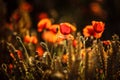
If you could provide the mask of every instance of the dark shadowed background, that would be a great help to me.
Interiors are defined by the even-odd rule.
[[[75,23],[77,25],[78,31],[82,31],[82,30],[86,25],[91,24],[92,19],[93,20],[97,20],[102,21],[106,23],[105,30],[104,35],[103,33],[103,38],[106,39],[110,39],[112,35],[116,33],[116,34],[120,35],[120,4],[119,6],[120,0],[25,0],[32,5],[33,9],[30,13],[30,16],[32,20],[33,26],[33,28],[37,29],[36,28],[37,21],[36,17],[38,13],[45,12],[50,16],[48,17],[54,18],[56,24],[57,23],[63,22],[67,21],[71,23]],[[3,1],[6,6],[6,14],[5,16],[7,21],[9,22],[9,18],[15,9],[16,10],[18,8],[19,0],[3,0]]]

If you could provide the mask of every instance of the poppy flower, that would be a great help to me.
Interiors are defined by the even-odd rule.
[[[12,70],[13,69],[13,65],[11,64],[9,64],[9,69]]]
[[[8,28],[9,29],[12,31],[14,30],[13,24],[11,23],[7,23],[5,24]]]
[[[50,29],[51,25],[51,20],[47,18],[45,18],[39,21],[37,27],[38,25],[38,32],[42,32],[44,28],[45,29]]]
[[[83,30],[83,34],[85,37],[89,37],[94,35],[94,30],[92,25],[87,25]]]
[[[41,46],[37,46],[36,49],[36,51],[40,57],[42,57],[44,52],[43,48]]]
[[[96,33],[100,33],[104,31],[104,28],[105,24],[104,23],[100,21],[101,22],[96,21],[92,21],[92,25],[94,30]]]
[[[17,55],[19,59],[22,59],[23,57],[22,52],[19,50],[17,50]],[[10,53],[10,55],[15,61],[16,59],[13,53]]]
[[[24,42],[26,43],[30,43],[37,44],[38,40],[36,36],[32,36],[26,35],[24,38]]]
[[[36,36],[31,36],[31,41],[33,44],[37,44],[38,42],[38,40]]]
[[[40,20],[46,18],[48,18],[48,14],[44,12],[40,12],[42,13],[38,14],[38,19]]]
[[[76,48],[77,44],[77,40],[75,38],[72,43],[73,47]]]
[[[42,36],[43,40],[44,40],[51,43],[55,43],[57,39],[56,34],[51,31],[47,31],[43,33]]]
[[[102,31],[101,33],[97,33],[95,31],[93,36],[96,38],[100,38],[102,35]]]
[[[28,11],[32,11],[32,6],[27,2],[23,2],[22,4],[21,2],[20,8],[21,10]]]
[[[60,26],[60,30],[62,34],[67,35],[71,33],[72,32],[76,31],[76,30],[75,26],[74,26],[69,23],[61,23]]]
[[[52,25],[51,26],[50,31],[55,32],[53,33],[57,33],[59,30],[60,26],[58,24],[54,24]]]
[[[12,71],[14,67],[14,65],[10,63],[8,66],[9,68],[9,72],[7,73],[12,73]]]
[[[102,41],[104,45],[110,45],[112,43],[108,40],[104,41]]]
[[[20,18],[20,14],[19,11],[14,11],[16,12],[13,12],[10,19],[11,21],[15,21],[18,22]]]
[[[24,38],[24,42],[29,43],[30,43],[30,39],[31,39],[29,35],[26,35]]]
[[[19,50],[17,50],[17,54],[19,59],[22,59],[23,57],[22,52]]]
[[[86,37],[94,36],[96,38],[100,38],[101,37],[104,30],[104,23],[103,22],[93,21],[92,20],[92,25],[87,25],[83,30],[83,35]]]

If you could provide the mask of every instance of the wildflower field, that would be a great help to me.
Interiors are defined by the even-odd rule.
[[[10,19],[11,23],[6,23],[4,26],[6,32],[2,33],[3,36],[1,36],[0,41],[0,79],[3,80],[119,80],[120,78],[120,44],[119,35],[115,34],[111,36],[111,39],[105,40],[101,39],[103,34],[106,29],[106,24],[104,21],[96,20],[92,20],[90,24],[88,24],[80,31],[76,28],[79,28],[74,24],[70,22],[66,21],[65,22],[55,23],[54,20],[49,17],[46,13],[42,13],[39,15],[39,19],[37,23],[37,29],[35,30],[31,28],[31,23],[30,19],[29,12],[32,8],[31,7],[28,3],[22,3],[18,9],[13,13]]]

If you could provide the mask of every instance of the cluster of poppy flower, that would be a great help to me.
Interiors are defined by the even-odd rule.
[[[74,38],[71,34],[71,33],[76,31],[76,27],[73,25],[67,22],[62,23],[58,24],[52,24],[51,20],[47,18],[40,20],[38,24],[38,32],[43,32],[41,31],[46,30],[48,31],[44,31],[42,37],[43,39],[49,42],[53,42],[54,43],[60,40],[72,38],[74,39]],[[94,36],[95,38],[99,38],[101,37],[104,30],[104,28],[105,24],[101,21],[92,21],[92,25],[87,25],[83,30],[83,35],[86,37]],[[49,37],[50,36],[52,37]]]
[[[117,67],[110,67],[119,63],[119,59],[117,58],[116,59],[116,61],[113,61],[115,56],[116,57],[118,57],[119,53],[119,43],[116,39],[104,41],[99,40],[97,39],[101,38],[103,33],[105,29],[105,23],[101,21],[92,21],[91,24],[84,27],[81,34],[77,31],[77,27],[74,25],[68,22],[57,23],[52,23],[52,21],[48,16],[47,14],[43,12],[39,16],[38,14],[39,21],[37,25],[37,31],[35,31],[35,34],[30,31],[30,23],[29,18],[24,20],[28,21],[27,25],[24,25],[22,28],[19,28],[19,23],[22,24],[26,21],[19,20],[23,18],[21,18],[20,13],[25,14],[27,14],[22,12],[27,12],[27,13],[32,10],[32,7],[27,3],[25,3],[21,4],[18,10],[13,14],[11,19],[13,20],[14,18],[15,22],[12,24],[16,24],[19,29],[21,29],[21,31],[17,34],[24,32],[26,34],[24,35],[21,34],[22,38],[22,42],[18,41],[18,42],[22,43],[23,40],[25,47],[21,46],[16,45],[12,47],[16,47],[20,48],[14,52],[14,50],[10,52],[10,57],[12,57],[13,61],[20,62],[20,67],[18,63],[10,63],[8,66],[10,69],[10,76],[14,78],[13,75],[17,77],[15,72],[14,69],[16,70],[20,68],[22,68],[21,64],[23,64],[23,66],[27,65],[29,70],[30,69],[32,70],[25,73],[29,73],[34,76],[35,79],[32,80],[36,80],[36,75],[38,75],[38,77],[43,78],[42,80],[50,80],[48,79],[44,79],[43,77],[47,76],[51,76],[46,74],[48,70],[51,72],[59,71],[62,75],[63,73],[67,76],[65,80],[67,80],[71,79],[71,76],[75,78],[77,77],[80,79],[87,80],[87,77],[95,77],[95,79],[90,79],[93,80],[98,80],[98,76],[101,80],[108,79],[104,77],[109,77],[111,76],[106,76],[107,73],[108,75],[110,70],[107,69],[113,69],[113,70]],[[9,25],[12,31],[18,32],[14,29],[13,25]],[[87,42],[89,42],[89,39],[91,42],[89,47],[86,46]],[[45,42],[41,42],[38,38],[38,37],[42,38]],[[43,66],[51,67],[49,68],[45,70],[44,71]],[[28,53],[28,59],[25,53],[25,55],[24,56],[23,52]],[[11,50],[11,43],[7,43],[10,48]],[[37,32],[43,35],[40,35],[42,36],[37,35]],[[26,69],[26,66],[25,69],[23,68],[23,74]],[[28,77],[28,74],[24,75],[24,77]],[[59,70],[58,68],[62,68],[64,70]],[[40,61],[40,65],[36,64]],[[25,19],[29,16],[24,16]],[[24,31],[24,26],[25,26],[26,29]],[[32,63],[32,58],[34,58],[33,62]],[[35,77],[34,75],[35,71],[36,73]],[[116,73],[117,71],[119,69],[116,69]],[[110,73],[111,75],[114,71]],[[92,37],[93,38],[89,38],[87,37]],[[91,72],[92,73],[94,74],[92,76]],[[53,73],[49,74],[53,75]],[[106,48],[107,45],[107,50]],[[24,47],[26,48],[25,50]],[[16,55],[17,52],[17,57]],[[114,63],[109,63],[112,62]],[[42,77],[39,76],[41,75]]]
[[[51,20],[49,18],[45,18],[41,20],[38,22],[38,32],[43,32],[42,37],[44,40],[52,43],[60,43],[62,40],[67,39],[71,39],[69,38],[74,39],[74,37],[70,34],[76,31],[76,27],[73,25],[67,22],[62,23],[58,24],[52,24]]]
[[[48,17],[43,15],[44,13],[42,15],[43,17],[38,16],[40,17],[40,21],[38,23],[37,27],[37,31],[40,33],[42,33],[42,36],[41,36],[44,41],[46,42],[58,44],[64,44],[64,40],[69,40],[69,39],[73,41],[72,45],[75,49],[77,45],[77,40],[76,40],[74,35],[71,34],[74,33],[75,33],[77,29],[76,29],[77,27],[72,24],[68,23],[70,22],[65,22],[58,24],[52,24],[52,22]],[[104,32],[105,23],[104,23],[101,21],[92,21],[92,25],[88,25],[83,29],[83,33],[84,37],[88,37],[92,36],[96,38],[100,38],[101,37],[103,32]],[[24,36],[23,40],[25,43],[29,43],[38,44],[38,41],[39,43],[37,36],[35,35],[31,35],[30,37],[29,33],[25,36]],[[39,56],[43,56],[44,51],[42,47],[41,46],[37,46],[36,48],[36,52],[37,51]],[[108,43],[106,42],[104,41],[104,43]]]
[[[30,47],[35,47],[35,52],[37,52],[38,57],[43,60],[44,63],[48,64],[46,65],[52,67],[52,69],[57,67],[59,66],[61,69],[61,66],[58,65],[55,65],[54,67],[53,63],[55,64],[57,60],[59,57],[58,64],[60,59],[60,64],[62,64],[62,69],[66,67],[72,71],[72,69],[76,71],[73,72],[75,73],[70,72],[70,74],[73,74],[74,74],[74,78],[76,77],[75,74],[78,74],[78,73],[76,70],[78,68],[78,64],[76,64],[77,59],[78,60],[80,64],[79,66],[80,70],[79,70],[81,75],[80,75],[83,79],[87,77],[88,76],[83,76],[84,74],[84,70],[87,71],[86,74],[93,76],[101,78],[102,80],[105,79],[105,75],[104,70],[105,71],[103,66],[106,65],[104,66],[109,65],[106,63],[102,66],[101,67],[101,63],[104,63],[104,59],[105,60],[108,60],[109,52],[113,47],[110,46],[116,42],[114,41],[109,41],[111,40],[103,41],[98,42],[100,41],[97,39],[101,38],[103,33],[105,29],[105,23],[104,23],[101,21],[92,21],[92,24],[90,25],[85,26],[85,28],[83,28],[83,35],[78,33],[79,34],[75,35],[73,34],[77,32],[77,27],[72,24],[68,23],[70,22],[65,22],[58,24],[52,24],[52,22],[49,18],[45,18],[47,17],[40,19],[37,26],[37,31],[43,35],[38,37],[41,37],[45,42],[44,45],[38,44],[39,42],[38,38],[36,35],[31,35],[28,33],[24,36],[23,37],[23,42]],[[94,37],[93,41],[91,46],[87,47],[86,46],[87,41],[89,41],[87,37],[91,37],[92,36]],[[18,50],[16,51],[19,59],[22,60],[24,59],[24,56],[20,50]],[[12,70],[16,67],[13,66],[15,65],[9,64],[9,67],[12,74]],[[48,50],[46,49],[50,47],[48,43],[52,43],[52,47],[54,47],[55,51],[51,48]],[[10,56],[13,58],[14,62],[16,58],[14,54],[12,53],[10,53]],[[45,55],[50,53],[50,57],[52,61],[49,61],[49,58],[46,56]],[[61,50],[57,49],[62,45],[65,49]],[[95,70],[97,72],[92,72],[96,74],[95,75],[91,75],[92,71],[90,70]],[[107,46],[108,47],[107,51],[105,51],[104,47]],[[103,62],[99,62],[99,58],[97,59],[95,58],[100,57],[100,61],[103,60]],[[46,61],[48,58],[48,62],[51,62],[50,66]],[[35,45],[30,45],[29,46],[29,42],[31,44],[31,43]],[[55,55],[54,57],[54,53],[58,54],[57,56]],[[76,58],[80,57],[80,61]],[[70,79],[71,77],[68,73],[67,76],[69,76]],[[73,42],[71,43],[69,45],[69,42]],[[93,66],[96,64],[98,66]],[[59,56],[59,52],[60,50],[60,55]],[[31,55],[30,54],[30,59],[31,59]],[[44,69],[43,72],[46,72]],[[72,65],[73,67],[69,67]],[[34,56],[32,56],[32,57],[36,57]],[[42,62],[42,61],[40,62],[41,64]],[[71,64],[75,63],[74,64],[74,65]],[[69,80],[67,77],[66,80],[68,79]],[[55,59],[53,58],[56,57]],[[55,43],[55,47],[54,45]],[[57,47],[56,46],[57,43]],[[103,46],[104,44],[105,46]],[[45,47],[47,46],[47,48]],[[45,57],[45,61],[44,59]],[[72,68],[76,68],[74,69]],[[111,53],[112,55],[112,52]],[[30,67],[31,69],[31,66]],[[90,68],[87,68],[88,67]],[[106,70],[106,67],[105,68]],[[90,71],[90,74],[89,72]],[[104,77],[101,77],[102,76]],[[108,77],[109,79],[109,76]]]
[[[49,18],[45,18],[43,19],[42,19],[39,21],[37,27],[38,25],[38,32],[42,33],[42,37],[44,41],[57,44],[63,44],[61,43],[65,40],[70,40],[68,39],[72,40],[72,45],[75,49],[76,47],[78,42],[75,37],[75,36],[71,34],[74,33],[75,33],[77,29],[75,28],[77,27],[67,22],[62,23],[58,24],[52,24],[52,22]],[[83,29],[83,33],[84,37],[88,37],[92,36],[96,38],[100,38],[102,35],[102,34],[104,31],[105,24],[101,21],[92,21],[92,25],[88,25]],[[39,47],[38,46],[37,51],[41,57],[43,54],[43,52],[42,47]],[[68,57],[65,53],[62,58],[63,62],[67,62]],[[104,43],[107,43],[107,41],[104,41]]]

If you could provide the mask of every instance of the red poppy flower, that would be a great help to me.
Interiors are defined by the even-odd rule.
[[[95,31],[93,36],[96,38],[100,38],[102,35],[102,31],[101,33],[97,33]]]
[[[14,11],[16,12],[13,12],[10,19],[11,21],[15,21],[18,22],[20,18],[20,14],[19,11]]]
[[[17,50],[17,54],[20,60],[21,59],[23,58],[22,52],[19,50]]]
[[[106,41],[102,41],[104,45],[110,45],[112,43],[108,40]]]
[[[14,66],[12,65],[14,64],[9,64],[9,69],[12,70]]]
[[[101,22],[96,21],[92,21],[92,25],[94,30],[96,33],[100,33],[104,31],[104,28],[105,24],[104,23],[100,21]]]
[[[19,59],[22,59],[23,57],[22,52],[19,50],[17,50],[17,55]],[[15,61],[16,59],[13,53],[10,53],[10,55]]]
[[[76,31],[76,30],[75,26],[74,26],[69,23],[61,23],[60,26],[60,32],[65,35],[69,34],[74,31]]]
[[[92,25],[90,25],[86,26],[83,30],[83,35],[86,37],[94,36],[96,38],[100,38],[101,37],[104,30],[105,23],[104,25],[104,23],[100,21],[101,22],[96,21],[92,21]]]
[[[43,48],[41,46],[37,46],[36,49],[36,51],[40,57],[42,57],[44,52]]]
[[[51,25],[51,20],[47,18],[46,18],[44,19],[43,19],[39,21],[37,27],[38,25],[38,32],[42,32],[43,30],[43,29],[47,28],[45,29],[50,29]]]
[[[23,2],[22,4],[21,2],[20,8],[21,10],[28,11],[32,11],[32,6],[27,2]]]
[[[73,41],[73,47],[76,48],[77,44],[77,40],[75,38]]]
[[[9,66],[8,64],[9,69],[8,73],[12,73],[12,71],[14,67],[14,65],[10,63]]]
[[[83,30],[83,35],[86,37],[94,36],[96,38],[100,38],[102,36],[102,32],[100,33],[96,33],[94,30],[92,25],[90,25],[86,26]]]

